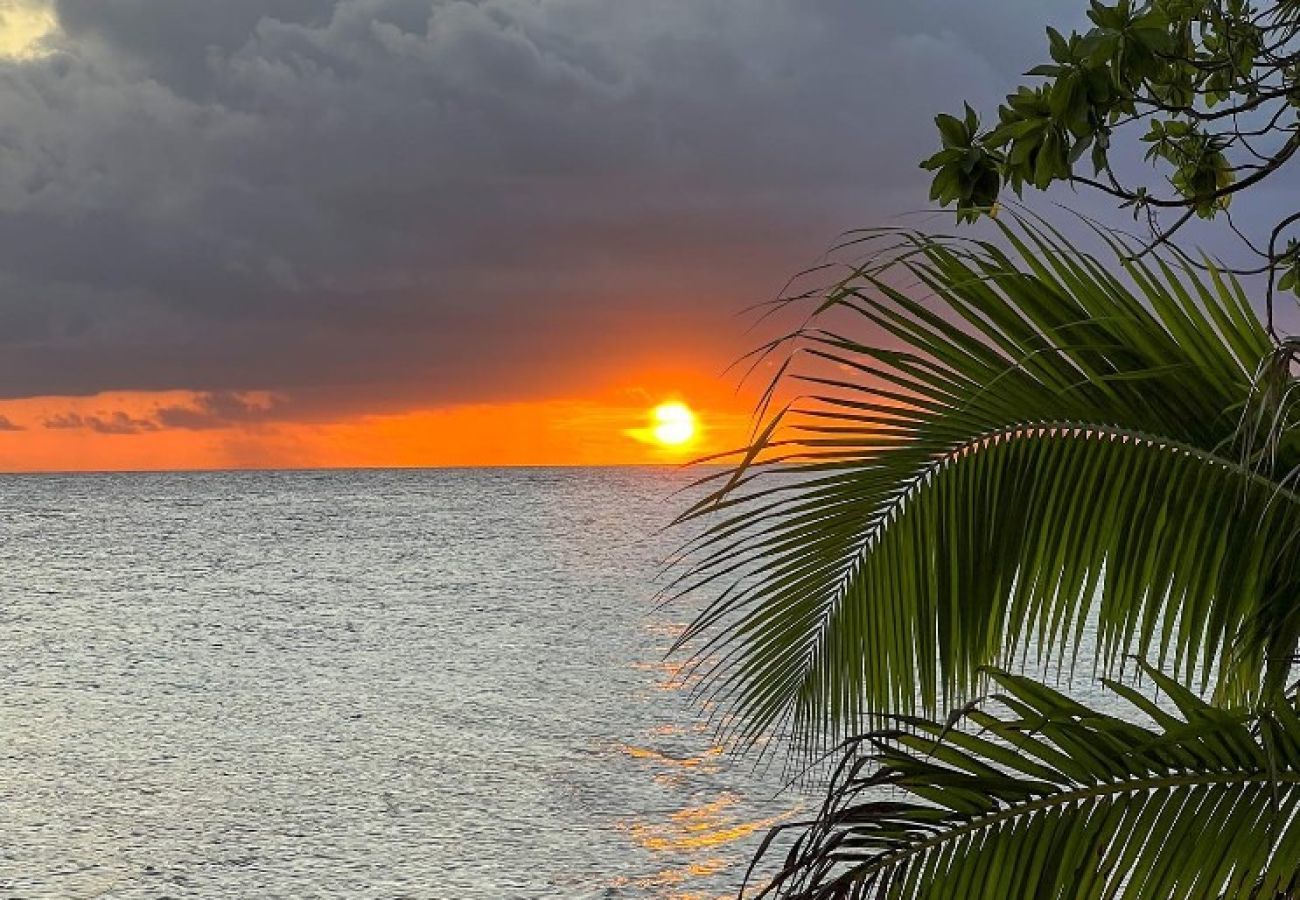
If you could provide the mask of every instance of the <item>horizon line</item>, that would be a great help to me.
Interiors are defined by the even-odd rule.
[[[528,463],[456,464],[357,466],[272,466],[123,469],[31,469],[11,470],[0,468],[0,478],[55,476],[168,475],[173,474],[269,474],[286,473],[458,471],[523,470],[634,469],[673,469],[682,470],[710,468],[728,468],[722,464],[700,460],[683,463],[664,462],[588,463]]]

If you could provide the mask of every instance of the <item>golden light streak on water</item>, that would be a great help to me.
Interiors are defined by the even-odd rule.
[[[726,751],[721,745],[711,746],[702,754],[696,756],[678,757],[650,748],[625,744],[620,746],[621,752],[635,759],[648,760],[675,768],[690,769],[699,769],[703,771],[711,771],[717,768],[716,762]]]
[[[681,868],[670,868],[650,875],[632,878],[625,877],[616,879],[611,883],[611,887],[632,887],[645,888],[668,887],[680,885],[694,878],[706,877],[722,871],[728,866],[727,860],[714,857],[690,864]],[[672,894],[671,897],[678,898],[704,895],[680,894]]]
[[[697,715],[693,720],[652,724],[633,742],[615,744],[612,749],[641,765],[665,802],[646,802],[642,813],[626,817],[614,827],[628,839],[630,858],[648,854],[651,862],[645,875],[624,875],[608,882],[614,896],[647,896],[660,900],[735,900],[752,850],[770,829],[797,816],[807,808],[804,802],[790,801],[783,809],[754,801],[744,780],[729,777],[728,749],[717,737],[720,726],[724,731],[730,719],[711,702],[691,697],[691,691],[701,677],[680,655],[670,656],[667,651],[689,626],[683,621],[656,620],[645,623],[641,629],[659,644],[662,652],[628,663],[650,693],[679,694],[679,701],[690,706]],[[743,896],[752,898],[762,891],[767,873],[757,872]],[[725,885],[732,887],[729,893],[718,893]]]
[[[655,662],[641,662],[632,664],[632,668],[641,671],[654,672],[658,676],[652,687],[655,691],[672,692],[683,690],[699,682],[700,676],[697,672],[691,671],[689,665],[684,662],[665,661]]]
[[[794,808],[768,818],[744,821],[722,820],[694,826],[633,824],[627,828],[634,841],[644,848],[653,852],[677,852],[716,848],[743,840],[760,831],[766,831],[797,813],[798,809]]]
[[[769,829],[799,814],[804,808],[798,805],[768,818],[748,819],[738,817],[739,797],[729,792],[725,792],[714,800],[685,808],[671,815],[667,821],[655,824],[639,821],[625,823],[622,827],[634,842],[650,852],[668,857],[726,847]],[[632,885],[647,888],[675,886],[725,870],[728,864],[726,859],[710,856],[684,866],[669,866],[659,872],[633,879],[621,879],[621,886]],[[689,891],[664,894],[665,900],[712,900],[716,895]]]
[[[646,632],[656,636],[669,638],[675,641],[678,638],[686,631],[689,623],[683,622],[650,622],[645,627]]]

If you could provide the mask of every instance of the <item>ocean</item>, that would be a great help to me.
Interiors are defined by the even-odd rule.
[[[808,799],[783,790],[779,767],[763,770],[717,746],[667,648],[691,615],[687,608],[656,609],[652,578],[684,534],[661,530],[686,501],[671,495],[692,477],[676,469],[630,468],[63,475],[0,477],[0,672],[0,896],[7,898],[671,898],[683,900],[734,896],[750,856],[769,826],[806,808]]]

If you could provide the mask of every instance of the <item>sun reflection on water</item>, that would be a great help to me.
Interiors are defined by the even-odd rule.
[[[634,759],[651,760],[659,764],[682,769],[700,769],[705,772],[712,773],[719,771],[716,760],[726,752],[721,745],[710,746],[701,754],[689,756],[675,756],[665,752],[651,748],[631,745],[621,745],[621,751]]]
[[[803,804],[787,803],[776,815],[745,799],[746,778],[733,772],[725,757],[728,749],[711,737],[723,719],[709,720],[709,709],[696,709],[702,714],[693,721],[655,724],[646,729],[637,741],[615,745],[614,750],[645,770],[646,776],[662,793],[667,809],[622,820],[616,826],[636,848],[650,856],[646,874],[623,876],[608,882],[609,896],[663,900],[717,900],[735,897],[754,846],[766,831],[801,813]],[[676,660],[631,663],[633,669],[646,674],[646,686],[660,692],[688,692],[700,677]],[[669,642],[676,639],[685,627],[682,623],[662,622],[649,624],[646,631]],[[749,890],[745,896],[754,896],[761,886]]]
[[[716,800],[675,812],[667,823],[651,824],[636,822],[624,826],[634,841],[647,850],[660,852],[667,851],[677,852],[716,848],[742,840],[761,830],[769,829],[795,813],[796,808],[768,818],[752,820],[737,817],[734,811],[738,798],[731,793],[725,793]]]
[[[700,678],[699,674],[690,670],[685,664],[667,661],[657,662],[638,662],[632,664],[632,668],[640,671],[653,672],[657,676],[652,686],[655,691],[670,692],[681,691],[698,683]]]
[[[665,637],[676,641],[686,630],[690,626],[685,622],[666,622],[661,621],[646,623],[645,630],[650,634],[659,637]]]

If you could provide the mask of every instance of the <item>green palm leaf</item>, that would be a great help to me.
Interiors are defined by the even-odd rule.
[[[1155,724],[1150,729],[1088,708],[1030,679],[995,671],[1003,715],[974,708],[955,729],[927,720],[908,720],[908,730],[879,731],[854,740],[831,785],[828,799],[815,823],[805,825],[765,895],[794,900],[827,898],[1041,900],[1276,898],[1300,886],[1300,717],[1289,703],[1253,716],[1207,705],[1176,682],[1150,671],[1177,704],[1175,715],[1122,684],[1108,684]],[[759,853],[769,855],[779,829]]]
[[[1104,670],[1118,673],[1128,653],[1159,659],[1186,681],[1206,679],[1224,700],[1243,700],[1283,678],[1297,642],[1300,500],[1290,482],[1300,455],[1290,411],[1292,378],[1236,283],[1163,263],[1124,262],[1124,281],[1053,233],[1022,223],[1003,230],[1014,257],[992,243],[957,241],[897,230],[865,233],[861,243],[889,242],[825,296],[783,378],[808,395],[764,430],[741,464],[684,517],[708,523],[684,554],[675,589],[684,594],[725,586],[682,637],[709,676],[705,688],[734,718],[734,736],[749,740],[779,729],[807,746],[863,730],[884,714],[946,709],[979,692],[982,666],[1072,660],[1093,621]]]

